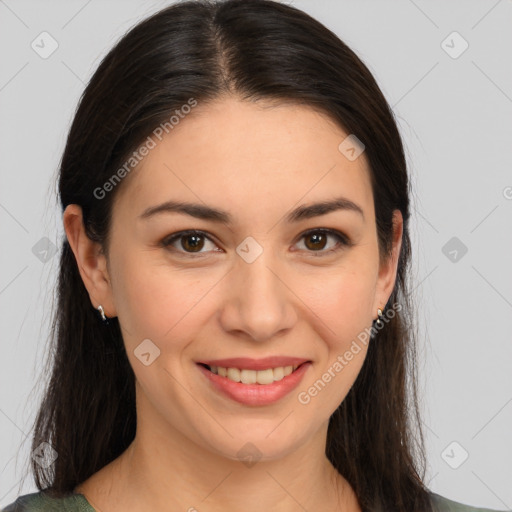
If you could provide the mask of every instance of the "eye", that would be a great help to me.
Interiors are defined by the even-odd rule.
[[[321,254],[311,254],[316,257],[334,253],[340,250],[344,247],[348,247],[352,246],[352,243],[348,237],[338,231],[329,229],[313,229],[301,235],[300,240],[305,239],[304,244],[308,250],[307,252],[318,253]],[[332,248],[328,250],[324,250],[327,244],[328,237],[334,238],[338,243]]]
[[[163,246],[172,250],[173,252],[189,254],[193,256],[195,254],[202,254],[209,251],[200,251],[205,245],[204,240],[208,240],[215,246],[209,237],[203,232],[195,230],[190,230],[173,234],[162,241]],[[178,249],[175,245],[175,243],[181,241],[180,245],[182,250]]]
[[[315,257],[334,253],[340,250],[344,247],[351,247],[353,244],[347,236],[337,230],[318,228],[302,234],[299,240],[305,239],[304,244],[307,252],[312,253],[311,255]],[[169,249],[178,254],[192,257],[210,252],[201,250],[205,247],[205,241],[210,242],[213,246],[215,251],[216,244],[212,240],[206,233],[196,230],[189,230],[176,233],[164,239],[161,243],[162,246]],[[329,237],[337,241],[332,248],[325,250]],[[175,246],[179,243],[179,247]]]

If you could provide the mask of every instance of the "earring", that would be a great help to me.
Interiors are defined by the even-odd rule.
[[[100,304],[97,309],[100,313],[101,317],[104,322],[108,323],[108,320],[105,314],[102,306]]]
[[[384,325],[381,319],[383,315],[382,311],[379,307],[377,311],[378,313],[378,318],[376,319],[376,323],[377,327],[381,328]]]

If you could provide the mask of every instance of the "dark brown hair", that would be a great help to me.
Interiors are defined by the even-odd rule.
[[[392,247],[392,211],[399,209],[405,221],[396,284],[387,305],[398,303],[402,306],[369,345],[365,362],[349,393],[330,419],[326,449],[329,460],[353,487],[365,511],[420,512],[431,510],[429,492],[422,482],[425,470],[425,451],[417,398],[415,327],[408,282],[410,253],[409,224],[411,192],[402,142],[393,113],[368,68],[335,34],[305,13],[290,6],[266,0],[232,0],[213,2],[203,0],[174,4],[149,17],[130,30],[104,58],[83,93],[71,127],[60,166],[59,191],[63,211],[70,203],[82,206],[87,236],[101,244],[107,256],[113,200],[122,183],[100,200],[94,192],[110,179],[134,150],[174,111],[193,98],[201,105],[230,94],[247,101],[266,100],[302,104],[318,109],[334,119],[344,131],[357,137],[364,145],[369,165],[374,201],[380,257],[387,258]],[[54,496],[63,496],[126,450],[136,433],[135,378],[127,357],[117,318],[105,327],[92,305],[66,237],[62,239],[57,295],[48,361],[49,381],[35,422],[32,449],[47,441],[59,455],[47,469],[32,461],[32,469],[37,487]]]

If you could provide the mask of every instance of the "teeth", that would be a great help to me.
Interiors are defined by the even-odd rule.
[[[244,384],[256,384],[256,383],[264,385],[273,383],[273,382],[282,380],[284,377],[289,375],[298,368],[298,365],[273,368],[255,371],[255,370],[232,368],[226,368],[214,366],[209,367],[213,374],[214,373],[227,378],[235,382],[240,382]]]
[[[264,373],[262,372],[256,372],[256,371],[244,369],[240,371],[240,381],[245,384],[253,384],[257,383],[258,373]]]
[[[227,369],[226,370],[226,377],[231,380],[235,382],[240,382],[241,373],[239,369],[235,368],[229,368]]]

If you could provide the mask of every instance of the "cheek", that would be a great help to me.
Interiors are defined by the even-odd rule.
[[[372,308],[375,296],[375,279],[376,269],[364,264],[350,264],[348,262],[337,270],[322,276],[318,283],[313,284],[307,279],[302,281],[308,289],[303,292],[309,306],[321,319],[326,327],[326,341],[329,340],[329,345],[338,347],[347,342],[348,338],[355,336],[366,327],[373,314]]]
[[[311,301],[307,303],[319,318],[316,322],[316,329],[321,338],[317,345],[318,360],[314,371],[301,387],[297,398],[300,404],[310,405],[319,417],[327,417],[335,411],[344,399],[357,378],[364,363],[368,348],[369,336],[367,329],[371,326],[371,311],[374,295],[374,283],[370,277],[369,271],[355,271],[351,267],[350,271],[339,272],[335,275],[331,274],[323,286],[309,287]]]
[[[179,270],[173,269],[170,264],[159,262],[155,264],[155,256],[150,252],[143,252],[137,257],[119,258],[116,268],[117,272],[114,289],[114,298],[119,319],[122,326],[126,344],[133,348],[144,339],[149,338],[166,352],[175,352],[183,348],[178,340],[193,339],[201,324],[199,315],[204,314],[204,308],[209,302],[208,293],[220,276],[211,274],[201,276],[196,270],[195,275]]]
[[[115,264],[116,272],[113,287],[115,303],[119,320],[126,333],[135,338],[158,338],[172,327],[183,314],[183,290],[178,280],[172,278],[168,268],[152,265],[150,253],[137,255],[117,258]]]

